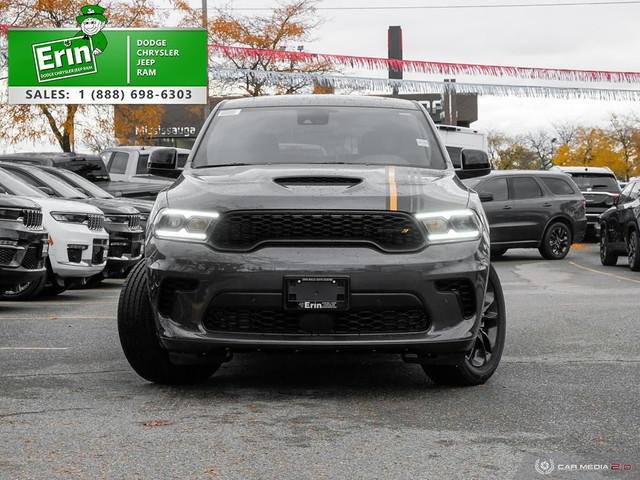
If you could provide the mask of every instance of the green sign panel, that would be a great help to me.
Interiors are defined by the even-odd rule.
[[[70,29],[10,29],[8,35],[9,103],[106,103],[110,104],[163,103],[201,104],[206,102],[207,78],[207,58],[206,31],[202,29],[104,29],[92,35],[85,35],[84,30]]]

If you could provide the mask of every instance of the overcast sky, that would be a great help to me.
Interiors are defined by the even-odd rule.
[[[325,22],[315,33],[313,41],[304,43],[305,51],[360,56],[387,57],[387,26],[398,25],[403,29],[404,59],[409,60],[597,70],[640,71],[640,1],[601,5],[603,0],[325,0],[319,3],[318,14]],[[611,113],[632,113],[640,115],[640,104],[631,102],[491,97],[479,98],[479,120],[471,126],[489,130],[500,130],[512,133],[551,128],[552,123],[569,121],[584,124],[605,124]],[[515,5],[553,4],[547,7],[471,8],[369,9],[373,7],[489,5]],[[276,1],[236,0],[232,4],[236,8],[275,6]],[[498,83],[497,79],[458,76],[458,82]],[[385,72],[348,70],[344,72],[360,76],[385,76]],[[441,81],[444,77],[405,74],[405,78]],[[228,3],[209,0],[209,9]],[[243,14],[267,14],[263,11],[241,10]],[[616,88],[610,84],[589,84],[593,87]],[[362,7],[357,10],[331,9],[335,7]],[[577,6],[559,6],[563,3],[582,3]],[[524,84],[523,80],[509,79],[511,83]],[[625,88],[640,89],[640,85],[625,85]],[[192,5],[200,7],[201,1],[191,0]]]

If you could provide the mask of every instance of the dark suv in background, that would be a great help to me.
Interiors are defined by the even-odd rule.
[[[586,201],[586,207],[588,234],[595,234],[596,236],[600,234],[600,228],[599,219],[600,215],[610,208],[618,198],[621,192],[620,186],[614,173],[608,167],[560,167],[556,166],[551,169],[555,171],[561,171],[571,176],[584,196]]]
[[[511,248],[538,248],[543,257],[549,259],[562,259],[567,255],[572,244],[581,241],[584,236],[587,220],[585,214],[585,200],[575,183],[566,174],[543,171],[521,170],[492,171],[488,176],[463,180],[464,184],[478,192],[490,224],[491,250],[493,256],[500,256]]]
[[[49,247],[47,231],[43,227],[43,216],[41,207],[34,202],[26,198],[11,196],[0,192],[0,285],[5,289],[12,286],[38,279],[46,274],[45,261]]]
[[[628,255],[629,267],[634,271],[640,271],[640,179],[629,182],[618,198],[614,201],[614,205],[600,216],[600,258],[603,265],[611,266],[616,265],[619,255]]]

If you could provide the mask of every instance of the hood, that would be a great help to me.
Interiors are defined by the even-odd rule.
[[[40,209],[39,205],[27,198],[5,194],[0,195],[0,208],[21,208]]]
[[[409,167],[345,165],[270,165],[222,167],[187,170],[167,193],[168,207],[218,211],[266,209],[309,210],[371,210],[375,211],[396,210],[411,213],[466,208],[469,193],[456,179],[454,172],[449,170],[438,171]]]
[[[121,215],[132,214],[137,214],[140,212],[132,207],[121,203],[116,200],[108,199],[102,199],[93,198],[83,201],[89,204],[97,207],[106,214],[117,214]]]
[[[141,213],[148,215],[151,211],[154,205],[153,201],[146,200],[135,198],[128,198],[120,198],[108,199],[118,205],[125,206],[133,207]]]
[[[102,214],[104,213],[98,208],[88,204],[75,201],[50,198],[40,198],[33,197],[31,199],[42,208],[43,212],[72,212],[79,213]]]

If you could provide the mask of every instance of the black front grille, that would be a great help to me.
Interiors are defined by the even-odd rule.
[[[91,230],[99,230],[103,228],[104,226],[104,216],[99,214],[89,214],[88,219],[88,228]]]
[[[274,243],[302,244],[307,243],[352,243],[376,247],[384,251],[403,252],[417,251],[425,245],[424,236],[420,227],[413,217],[403,213],[389,212],[316,212],[250,211],[252,212],[231,212],[224,214],[216,224],[212,236],[212,244],[220,250],[247,251],[265,244]]]
[[[80,263],[82,260],[82,252],[83,250],[79,248],[67,248],[68,258],[69,262],[76,263]]]
[[[198,281],[190,279],[168,278],[162,281],[159,294],[158,312],[164,316],[170,316],[174,304],[176,299],[175,297],[177,292],[182,292],[195,291],[198,286]]]
[[[127,215],[128,224],[129,228],[130,228],[134,229],[139,227],[140,225],[140,215],[138,214]]]
[[[33,270],[41,268],[42,262],[42,244],[36,245],[30,245],[27,249],[24,257],[22,261],[21,266],[26,269]]]
[[[329,327],[317,332],[304,327],[304,317],[308,316],[309,312],[268,310],[254,311],[246,309],[213,308],[208,310],[204,323],[206,329],[213,331],[244,333],[299,334],[320,333],[328,335],[335,334],[371,334],[394,333],[415,333],[427,331],[429,324],[425,311],[416,309],[408,310],[397,310],[373,311],[367,310],[322,312],[329,320]]]
[[[458,298],[462,312],[465,318],[470,318],[476,313],[475,294],[473,285],[471,281],[467,279],[457,279],[453,280],[441,280],[436,282],[436,289],[443,292],[448,292],[455,293]]]
[[[38,229],[42,228],[43,216],[41,210],[31,209],[22,209],[22,215],[23,223],[27,228],[32,229]]]
[[[15,254],[17,250],[13,248],[4,247],[0,247],[0,264],[4,265],[8,265],[9,264],[14,260]]]

